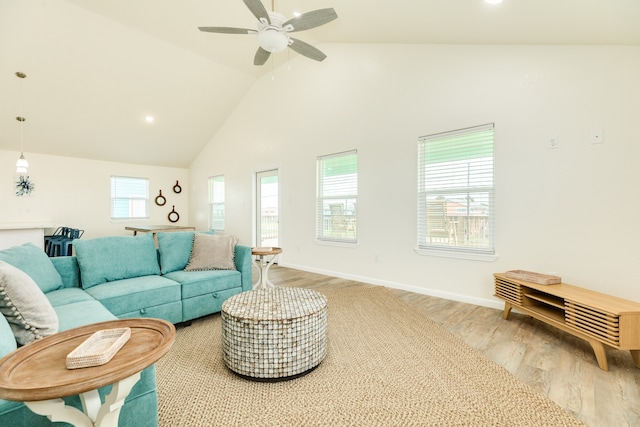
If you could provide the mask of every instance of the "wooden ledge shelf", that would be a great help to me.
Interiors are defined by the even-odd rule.
[[[599,367],[604,370],[608,370],[606,347],[630,351],[636,367],[640,368],[640,303],[619,298],[563,283],[548,285],[544,285],[512,278],[503,273],[495,273],[495,296],[505,301],[503,319],[508,319],[511,309],[515,308],[535,318],[589,342],[594,351]]]

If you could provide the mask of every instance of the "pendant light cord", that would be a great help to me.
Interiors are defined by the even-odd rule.
[[[24,82],[22,82],[20,90],[21,94],[20,95],[20,116],[15,118],[20,122],[20,156],[16,164],[16,173],[27,173],[28,167],[28,163],[24,156],[24,123],[26,120],[23,115],[24,103]],[[22,72],[15,72],[17,77],[23,80],[26,78],[26,74]]]
[[[22,72],[15,72],[16,76],[22,80],[21,84],[20,93],[20,116],[15,119],[21,122],[20,131],[21,131],[20,140],[21,145],[20,149],[21,153],[21,157],[23,157],[24,147],[23,142],[24,144],[24,124],[25,120],[24,113],[24,79],[28,76]]]
[[[23,147],[24,137],[24,121],[26,120],[24,117],[24,79],[27,77],[25,73],[21,72],[16,72],[15,75],[22,80],[20,90],[20,116],[15,119],[21,122],[20,131],[21,131],[20,140],[21,145],[20,149],[21,153],[21,157],[23,157],[23,153],[24,149]]]
[[[21,157],[23,157],[23,152],[24,130],[24,121],[26,120],[24,117],[20,116],[21,117],[17,117],[17,120],[21,122],[20,129],[20,133],[21,133],[20,137],[21,147],[20,146]]]

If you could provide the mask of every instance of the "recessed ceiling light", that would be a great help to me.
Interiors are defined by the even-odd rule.
[[[149,115],[145,116],[145,122],[152,123],[154,121],[154,117]]]
[[[502,3],[503,0],[483,0],[487,3],[492,4],[497,4]]]
[[[297,12],[294,11],[293,14],[294,17],[300,17],[302,14],[303,13]]]

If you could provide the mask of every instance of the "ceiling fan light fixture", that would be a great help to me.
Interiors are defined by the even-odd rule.
[[[242,0],[257,20],[257,26],[256,30],[232,27],[198,27],[199,31],[227,34],[256,34],[259,47],[254,56],[254,65],[264,65],[272,53],[283,51],[288,47],[297,53],[313,60],[320,61],[325,59],[326,55],[313,46],[296,38],[290,37],[289,33],[312,29],[328,23],[338,18],[337,14],[333,8],[327,8],[315,10],[302,14],[294,13],[294,18],[288,19],[275,11],[275,2],[272,0],[272,12],[267,11],[261,0]]]
[[[289,39],[286,35],[275,29],[270,29],[270,28],[260,32],[258,35],[258,42],[261,48],[271,53],[283,51],[287,47],[289,43]]]

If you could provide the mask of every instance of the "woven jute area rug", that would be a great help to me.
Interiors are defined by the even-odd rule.
[[[219,314],[197,320],[190,326],[178,329],[175,343],[171,351],[157,363],[160,426],[411,426],[577,426],[583,424],[550,400],[423,315],[417,312],[382,287],[320,290],[329,300],[329,341],[327,358],[314,370],[301,378],[280,382],[255,382],[239,377],[225,367],[221,352],[221,322]]]

